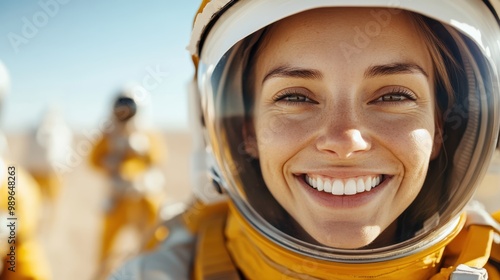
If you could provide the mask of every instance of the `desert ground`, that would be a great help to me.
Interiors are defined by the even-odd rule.
[[[107,182],[105,178],[90,167],[83,156],[81,161],[74,164],[70,171],[64,173],[62,180],[63,184],[60,195],[54,205],[53,214],[48,217],[43,217],[40,239],[47,255],[53,275],[53,280],[92,280],[103,279],[102,267],[98,264],[97,259],[100,242],[99,238],[101,227],[100,223],[102,216],[101,206],[107,192]],[[167,132],[162,134],[166,150],[162,167],[166,180],[166,203],[189,200],[191,193],[189,183],[189,164],[192,139],[188,130],[179,132]],[[481,187],[476,194],[476,198],[485,204],[488,211],[492,212],[500,209],[500,151],[497,151]],[[111,270],[136,253],[139,248],[139,242],[133,233],[125,231],[119,239],[115,258],[108,269]],[[21,156],[26,147],[26,137],[21,134],[7,136],[10,144],[10,158],[22,162]],[[74,141],[86,141],[85,137],[81,136]]]

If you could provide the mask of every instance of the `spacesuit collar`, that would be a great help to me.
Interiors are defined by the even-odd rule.
[[[267,275],[271,279],[282,279],[283,275],[287,275],[291,279],[351,279],[355,278],[384,279],[428,279],[439,272],[440,263],[446,245],[458,234],[465,224],[465,216],[462,216],[459,223],[448,237],[429,248],[401,258],[388,261],[356,264],[336,262],[311,258],[285,249],[265,237],[256,230],[244,219],[235,206],[230,203],[226,230],[227,246],[233,260],[243,273],[247,279],[258,279],[263,275]]]

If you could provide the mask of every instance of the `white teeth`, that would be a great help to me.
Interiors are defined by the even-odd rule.
[[[369,191],[380,184],[383,175],[373,176],[366,176],[353,178],[339,179],[329,179],[322,177],[318,177],[312,178],[306,175],[305,178],[309,185],[319,191],[323,191],[335,195],[352,195],[366,191]]]
[[[365,191],[370,191],[372,187],[372,178],[370,177],[368,177],[365,182]]]
[[[332,186],[330,181],[328,180],[327,179],[324,183],[324,191],[330,193],[332,192]]]
[[[314,181],[316,180],[311,178],[307,176],[306,177],[307,181],[309,184],[309,185],[315,187],[313,188],[317,188],[314,186],[316,185]]]
[[[344,193],[344,186],[341,180],[335,180],[332,186],[332,194],[337,195],[343,195]]]
[[[357,181],[356,187],[356,191],[359,192],[363,192],[365,189],[365,184],[362,178],[359,178]]]
[[[356,194],[356,183],[354,179],[349,179],[345,185],[344,194],[347,195],[351,195]]]
[[[316,187],[318,191],[323,191],[324,189],[324,185],[323,180],[322,180],[318,178],[317,181],[317,183]]]

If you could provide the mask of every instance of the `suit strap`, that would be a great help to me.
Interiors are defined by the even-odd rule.
[[[200,223],[198,233],[198,244],[197,242],[194,270],[194,280],[213,280],[217,279],[240,280],[241,278],[236,267],[233,262],[229,253],[226,247],[226,243],[224,231],[227,217],[227,211],[218,215],[212,216]]]

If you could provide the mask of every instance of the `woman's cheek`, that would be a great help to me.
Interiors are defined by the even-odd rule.
[[[416,156],[418,155],[428,161],[429,158],[432,151],[434,141],[433,136],[434,132],[427,129],[422,128],[413,130],[410,134],[413,143],[414,150],[409,152]]]
[[[264,113],[261,117],[257,117],[256,128],[257,139],[260,152],[266,149],[276,149],[285,151],[291,149],[294,143],[299,143],[304,141],[307,135],[303,128],[308,126],[304,120],[299,120],[285,114],[273,114],[267,117]]]

